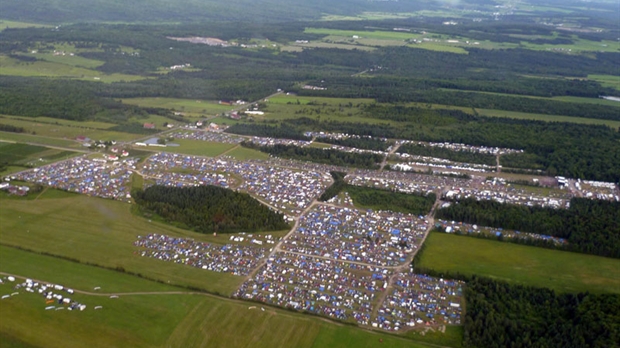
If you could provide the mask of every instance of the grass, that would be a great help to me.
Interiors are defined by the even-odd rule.
[[[588,75],[588,80],[593,80],[599,82],[602,86],[607,87],[611,87],[620,90],[620,76],[608,75]]]
[[[599,293],[604,292],[620,293],[620,260],[595,256],[514,244],[509,243],[441,233],[433,233],[427,238],[424,251],[418,266],[439,271],[458,272],[465,274],[476,274],[512,282],[539,287],[546,287],[562,292],[583,292],[587,291]]]
[[[98,71],[63,63],[46,61],[27,62],[23,62],[0,54],[0,69],[3,75],[22,76],[57,77],[67,78],[71,78],[94,81],[107,82],[132,81],[145,79],[145,77],[135,75],[119,74],[105,74]]]
[[[131,213],[131,206],[121,202],[78,195],[59,199],[11,200],[9,205],[6,197],[0,197],[0,224],[0,243],[7,245],[20,246],[27,249],[62,256],[111,268],[122,267],[128,271],[142,274],[147,277],[184,286],[191,286],[228,295],[240,284],[243,278],[227,274],[211,272],[195,268],[134,255],[133,243],[138,235],[157,233],[205,240],[204,235],[187,231],[136,216]],[[227,236],[221,236],[221,243],[227,242]]]
[[[9,120],[18,120],[37,123],[68,126],[74,127],[89,128],[107,129],[116,126],[116,124],[112,123],[96,121],[78,121],[61,119],[43,116],[39,117],[12,116],[10,115],[0,115],[0,123],[5,123]]]
[[[121,296],[116,299],[77,294],[73,295],[74,299],[88,305],[84,312],[56,311],[45,311],[41,295],[23,292],[0,302],[0,335],[4,341],[15,342],[17,346],[36,347],[175,347],[201,346],[218,347],[351,347],[374,347],[378,344],[387,347],[427,347],[413,341],[384,334],[374,333],[348,326],[335,325],[317,318],[270,308],[263,311],[258,308],[250,309],[251,303],[197,295],[169,295]],[[12,291],[9,284],[1,284],[0,289],[2,293]],[[91,310],[96,305],[104,306],[102,310]]]
[[[237,145],[231,144],[196,140],[180,139],[176,139],[172,142],[178,144],[181,146],[157,147],[157,151],[169,152],[211,157],[215,157],[231,149]]]
[[[0,141],[17,142],[29,143],[41,145],[56,146],[60,147],[73,148],[80,147],[80,144],[70,140],[60,139],[55,138],[32,135],[23,133],[19,133],[5,132],[0,131]]]
[[[31,23],[15,21],[5,20],[0,20],[0,31],[2,31],[8,28],[16,29],[29,28],[40,28],[53,27],[50,25],[41,24],[35,23]]]
[[[34,133],[39,136],[54,138],[69,139],[74,139],[78,136],[85,136],[95,140],[111,140],[128,141],[145,136],[142,134],[134,134],[90,127],[98,124],[105,125],[107,129],[111,124],[96,122],[88,122],[81,126],[79,122],[73,121],[72,123],[58,122],[60,124],[51,124],[47,122],[39,122],[26,118],[6,117],[0,119],[0,123],[8,124],[24,128],[26,132]],[[166,119],[160,116],[151,116],[153,120]],[[149,122],[149,119],[140,119],[139,122]],[[73,143],[78,146],[81,144]],[[157,122],[161,124],[164,122]]]
[[[539,114],[510,111],[487,109],[475,109],[480,115],[490,117],[497,117],[521,119],[534,120],[539,120],[547,122],[565,122],[582,124],[605,125],[615,129],[620,128],[620,121],[599,119],[584,118],[568,116],[554,115]]]
[[[264,160],[269,159],[269,155],[265,153],[260,151],[239,146],[239,147],[235,148],[225,155],[230,156],[238,160],[244,160],[257,159]]]
[[[233,107],[226,105],[219,105],[216,101],[200,100],[195,100],[172,98],[130,98],[121,100],[124,104],[136,105],[144,107],[154,107],[163,108],[185,113],[185,112],[207,114],[218,114],[226,111],[230,111]]]
[[[47,151],[45,147],[23,144],[4,143],[0,143],[0,162],[17,163],[25,160],[32,156],[42,152]]]

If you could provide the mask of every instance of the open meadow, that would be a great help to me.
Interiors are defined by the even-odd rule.
[[[204,294],[188,294],[181,289],[166,289],[163,285],[128,276],[128,281],[136,284],[135,288],[140,288],[142,283],[152,289],[152,294],[124,294],[116,298],[110,298],[110,291],[104,290],[105,282],[100,290],[75,287],[76,293],[71,295],[72,299],[88,306],[84,311],[45,310],[45,299],[39,294],[20,291],[19,295],[0,301],[0,339],[18,347],[108,347],[112,346],[151,347],[177,347],[198,346],[221,347],[327,347],[374,347],[378,344],[387,347],[428,347],[423,344],[389,335],[371,332],[327,321],[313,317],[245,302],[215,297]],[[72,277],[95,278],[101,277],[102,270],[91,266],[79,265],[71,270]],[[13,293],[12,283],[0,284],[0,294]],[[93,295],[78,293],[79,290],[90,291]],[[163,291],[175,293],[156,294]],[[94,306],[103,306],[95,311]],[[48,262],[47,269],[53,271]]]
[[[562,292],[607,292],[620,293],[620,260],[590,255],[541,248],[443,233],[433,232],[427,238],[422,256],[417,266],[432,269],[437,271],[456,272],[469,275],[475,274],[501,280],[539,287],[546,287]]]
[[[0,219],[2,226],[0,233],[0,243],[32,250],[70,258],[111,268],[121,267],[129,272],[140,273],[146,277],[183,286],[190,286],[221,294],[228,295],[241,283],[242,277],[221,273],[217,273],[154,259],[141,257],[135,254],[136,249],[133,245],[138,235],[155,233],[206,240],[205,236],[133,215],[131,211],[131,206],[125,203],[80,195],[73,195],[63,198],[47,198],[44,194],[36,200],[11,199],[9,205],[6,198],[0,197],[3,208],[0,212]],[[221,244],[228,241],[227,236],[221,236]]]
[[[171,142],[177,144],[180,146],[157,147],[157,151],[169,152],[211,157],[215,157],[227,152],[227,151],[232,149],[237,145],[232,144],[213,142],[196,140],[180,139],[176,139]]]
[[[194,100],[171,98],[126,98],[121,101],[126,104],[135,105],[145,107],[153,107],[169,109],[174,111],[183,113],[189,116],[200,114],[201,115],[209,115],[218,114],[226,111],[230,111],[232,107],[228,105],[221,105],[216,101],[198,100]]]

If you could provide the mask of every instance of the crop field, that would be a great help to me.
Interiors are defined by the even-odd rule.
[[[72,78],[95,81],[107,82],[132,81],[144,79],[145,77],[135,75],[119,74],[106,74],[93,70],[70,65],[56,62],[43,61],[29,62],[21,62],[15,59],[6,56],[0,55],[0,69],[4,75],[25,76],[55,77]]]
[[[116,126],[116,124],[112,123],[96,121],[77,121],[61,119],[54,118],[42,116],[40,117],[11,116],[12,115],[0,115],[0,123],[6,123],[7,120],[19,120],[38,123],[43,123],[57,125],[70,126],[75,127],[90,128],[107,129]]]
[[[606,87],[612,87],[618,90],[620,90],[620,76],[606,75],[588,75],[588,80],[593,80],[598,82],[602,85]]]
[[[124,346],[139,347],[176,347],[199,346],[222,347],[238,346],[269,347],[291,346],[298,347],[347,347],[352,346],[373,347],[382,342],[381,346],[392,347],[427,347],[425,345],[388,335],[374,333],[347,326],[334,325],[319,319],[268,307],[264,311],[252,304],[204,295],[174,294],[122,295],[117,298],[74,293],[71,298],[87,305],[87,309],[83,311],[69,311],[45,310],[42,295],[23,292],[0,302],[0,338],[4,341],[14,342],[17,346],[42,347]],[[99,276],[99,269],[83,265],[81,269],[74,269],[75,275],[86,278]],[[0,284],[1,294],[14,292],[10,283]],[[135,281],[138,289],[142,280],[131,276],[129,281]],[[152,283],[149,288],[157,288],[158,284]],[[102,306],[101,310],[93,310],[94,306]],[[76,288],[78,290],[93,290]]]
[[[57,199],[19,200],[11,200],[11,204],[2,204],[3,208],[0,212],[0,219],[2,226],[0,233],[0,243],[71,258],[111,268],[122,267],[128,271],[142,274],[146,277],[184,286],[191,286],[228,295],[241,283],[242,277],[208,271],[135,255],[133,245],[138,235],[155,233],[206,240],[204,235],[172,227],[165,224],[135,216],[131,212],[131,206],[121,202],[78,195]],[[221,244],[228,241],[227,236],[221,236]]]
[[[16,21],[4,20],[0,20],[0,31],[1,31],[8,28],[16,29],[25,28],[39,28],[52,27],[49,25],[34,23],[20,22]]]
[[[585,118],[568,116],[554,115],[539,114],[511,111],[488,109],[475,109],[480,115],[490,117],[498,117],[533,120],[538,120],[548,122],[565,122],[582,124],[605,125],[614,128],[620,127],[620,121],[597,119]]]
[[[24,128],[28,132],[38,135],[32,138],[38,139],[38,136],[44,137],[66,139],[74,139],[78,136],[85,136],[94,140],[108,140],[129,141],[145,136],[138,134],[134,134],[103,129],[91,128],[85,125],[83,126],[56,124],[50,124],[46,122],[42,123],[30,120],[26,118],[2,118],[0,122],[6,124]],[[73,142],[72,146],[80,146],[80,144]],[[36,142],[36,140],[31,141]]]
[[[40,146],[15,143],[0,142],[0,162],[15,165],[27,165],[33,167],[47,164],[54,161],[71,157],[79,154],[78,152],[66,151],[56,149],[52,149]]]
[[[145,107],[155,107],[168,109],[179,112],[185,113],[200,114],[204,115],[209,114],[216,114],[232,110],[231,106],[218,104],[217,101],[197,100],[180,99],[170,98],[127,98],[122,100],[123,103]]]
[[[235,144],[229,144],[196,140],[176,139],[172,142],[180,145],[179,146],[157,147],[157,151],[169,152],[211,157],[216,157],[235,147]]]
[[[541,287],[547,287],[562,292],[607,292],[620,293],[620,260],[602,257],[514,244],[435,232],[430,234],[425,243],[425,249],[418,266],[446,272],[459,272],[463,274],[477,274],[520,284]]]
[[[238,160],[260,159],[264,160],[269,158],[269,155],[265,153],[260,151],[239,146],[233,149],[226,153],[226,156],[230,156]]]

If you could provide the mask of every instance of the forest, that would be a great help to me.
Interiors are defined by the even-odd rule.
[[[398,150],[398,152],[414,155],[434,157],[447,159],[452,161],[468,163],[478,163],[492,166],[496,164],[496,156],[494,155],[474,152],[466,151],[456,151],[441,147],[419,145],[417,144],[403,144]]]
[[[475,276],[468,280],[465,292],[467,307],[464,323],[465,330],[463,343],[465,347],[481,347],[490,348],[519,347],[523,348],[536,347],[583,347],[600,348],[617,347],[620,340],[620,296],[615,294],[564,293],[560,294],[548,289],[523,286]]]
[[[249,142],[242,142],[241,145],[245,147],[255,149],[269,154],[278,157],[333,165],[351,167],[371,169],[378,169],[383,159],[382,155],[370,153],[361,153],[347,152],[330,149],[325,149],[306,147],[300,147],[292,145],[285,145],[277,144],[273,146],[262,146]]]
[[[426,215],[430,212],[436,200],[436,193],[430,193],[425,194],[419,193],[404,193],[368,187],[349,185],[344,179],[347,173],[337,172],[330,172],[335,182],[319,197],[319,201],[327,201],[336,196],[342,192],[347,192],[355,204],[359,207],[363,207],[378,210],[389,210],[421,216]]]
[[[553,236],[566,239],[568,244],[556,247],[564,250],[609,257],[620,258],[620,202],[613,202],[583,198],[573,198],[570,202],[570,208],[564,209],[545,208],[536,206],[531,207],[520,205],[504,204],[493,201],[484,200],[480,201],[471,198],[460,200],[449,206],[436,211],[435,218],[456,221],[460,221],[473,224]],[[536,245],[551,247],[548,243],[532,243]],[[513,241],[529,244],[518,239]]]
[[[137,189],[132,191],[132,196],[137,204],[142,215],[148,217],[158,216],[167,222],[203,233],[220,232],[225,233],[281,230],[291,228],[283,221],[283,215],[272,211],[246,193],[239,193],[214,186],[181,187],[168,187],[156,185],[150,187],[145,190]]]

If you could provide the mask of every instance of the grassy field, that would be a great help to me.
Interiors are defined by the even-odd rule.
[[[218,104],[216,101],[180,99],[172,98],[128,98],[121,101],[126,104],[136,105],[146,107],[154,107],[163,108],[185,113],[208,114],[216,114],[232,110],[231,106]]]
[[[16,29],[27,28],[38,28],[53,27],[50,25],[31,23],[14,21],[6,20],[0,20],[0,31],[4,30],[8,28]]]
[[[257,150],[246,148],[240,146],[225,154],[239,160],[260,159],[264,160],[269,158],[269,155],[263,152]]]
[[[593,80],[598,82],[602,85],[606,87],[611,87],[620,90],[620,76],[606,75],[588,75],[588,80]]]
[[[72,157],[80,153],[69,151],[65,151],[56,149],[52,149],[40,146],[16,143],[0,142],[0,162],[4,163],[8,163],[12,165],[26,165],[30,167],[36,167],[50,163],[55,161]]]
[[[259,306],[250,310],[251,303],[197,295],[124,295],[114,299],[104,296],[73,294],[73,299],[87,305],[86,311],[45,311],[42,295],[23,292],[0,302],[0,340],[22,347],[186,347],[190,346],[233,347],[374,347],[378,344],[387,347],[409,347],[418,348],[427,346],[412,341],[388,335],[370,332],[352,327],[332,324],[316,318],[267,307],[263,312]],[[0,293],[14,292],[9,284],[0,284]],[[89,276],[91,270],[98,272],[91,268],[82,271],[82,275]],[[92,310],[97,305],[103,306],[102,310]]]
[[[605,125],[614,128],[620,128],[620,121],[597,119],[584,118],[568,116],[538,114],[510,111],[487,109],[475,109],[481,116],[495,117],[499,117],[520,119],[537,120],[548,122],[566,122],[582,124]]]
[[[158,151],[179,153],[193,155],[212,157],[220,155],[236,146],[235,144],[229,144],[196,140],[180,139],[176,139],[172,142],[178,144],[181,146],[159,147],[157,149]]]
[[[26,118],[5,117],[0,119],[0,123],[8,124],[24,128],[26,132],[32,133],[33,132],[38,136],[53,138],[68,139],[74,139],[78,136],[85,136],[94,140],[107,140],[130,141],[145,136],[140,134],[136,134],[114,131],[103,129],[92,128],[86,125],[82,126],[74,124],[53,124],[37,122]],[[80,146],[82,145],[74,142],[73,146]],[[141,119],[140,122],[148,122],[150,121]],[[95,125],[101,122],[95,122],[91,125]]]
[[[58,77],[69,78],[73,78],[85,80],[107,82],[132,81],[144,79],[145,77],[135,75],[119,74],[105,74],[98,71],[80,67],[74,65],[47,61],[23,62],[6,56],[0,55],[0,69],[3,75],[24,76]]]
[[[583,291],[620,293],[620,260],[595,256],[520,245],[515,244],[440,233],[431,233],[426,242],[426,247],[423,253],[419,266],[440,271],[459,272],[465,274],[476,274],[512,282],[539,287],[546,287],[563,292],[576,292]]]
[[[11,116],[12,115],[0,115],[0,123],[5,123],[9,120],[18,120],[36,123],[58,125],[77,127],[84,128],[90,128],[107,129],[116,126],[116,124],[112,123],[96,121],[77,121],[54,118],[42,116],[40,117]]]
[[[81,145],[74,141],[70,140],[47,137],[27,134],[23,133],[19,133],[5,132],[0,131],[0,141],[15,142],[31,143],[41,145],[56,146],[61,147],[74,148],[81,147]]]
[[[28,200],[11,200],[8,205],[5,197],[0,197],[0,219],[2,226],[0,233],[0,243],[18,246],[28,249],[63,256],[112,268],[122,267],[128,271],[142,274],[147,277],[185,286],[191,286],[228,295],[240,284],[243,278],[227,274],[211,272],[195,268],[138,256],[134,254],[133,243],[138,235],[157,233],[206,240],[204,235],[190,232],[136,216],[131,213],[131,206],[125,203],[78,195],[73,195],[67,198]],[[221,236],[221,244],[228,241],[227,236]],[[209,236],[210,241],[215,237]]]

